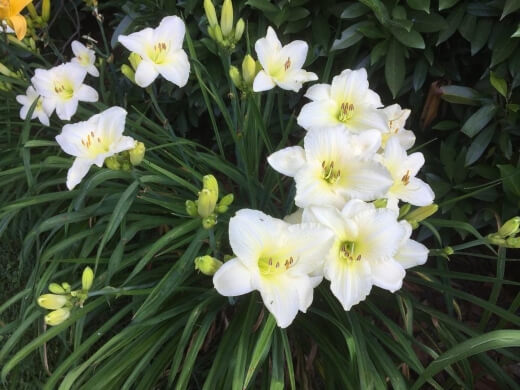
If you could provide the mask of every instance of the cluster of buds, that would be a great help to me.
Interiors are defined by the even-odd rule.
[[[201,256],[194,259],[195,269],[199,271],[205,275],[210,276],[214,275],[218,269],[222,266],[223,262],[209,255]]]
[[[520,216],[517,216],[510,219],[504,223],[496,233],[492,233],[487,236],[488,241],[492,244],[508,248],[520,248],[520,235],[518,235],[520,232]]]
[[[124,63],[121,67],[121,71],[132,83],[136,84],[135,79],[135,73],[137,69],[137,68],[142,60],[142,57],[138,54],[134,52],[133,52],[129,55],[128,59],[130,66]]]
[[[82,276],[82,289],[72,291],[69,283],[65,282],[60,284],[56,283],[51,283],[48,288],[50,293],[39,296],[37,300],[39,306],[52,311],[46,315],[44,319],[46,324],[52,326],[58,325],[68,319],[73,308],[77,306],[82,307],[85,301],[88,297],[88,292],[92,286],[94,278],[94,274],[91,268],[87,266],[84,270]]]
[[[231,66],[229,72],[230,77],[235,87],[242,91],[243,93],[247,93],[252,92],[253,83],[256,76],[258,72],[262,69],[260,63],[254,60],[253,57],[248,54],[244,57],[241,68],[243,72],[240,72],[238,68],[234,66]]]
[[[208,33],[213,40],[220,46],[225,49],[230,51],[234,50],[235,46],[242,36],[245,28],[245,22],[241,17],[234,26],[233,7],[231,0],[225,0],[222,6],[220,24],[218,22],[216,11],[214,6],[211,0],[204,0],[204,8],[209,25],[208,28]]]
[[[198,217],[202,218],[202,225],[205,229],[209,229],[217,224],[217,216],[226,212],[234,199],[233,194],[227,194],[218,202],[219,193],[217,179],[212,175],[207,175],[203,177],[203,187],[198,194],[198,199],[194,201],[190,200],[186,200],[186,210],[189,215],[193,217]]]
[[[134,148],[129,150],[118,153],[105,159],[104,164],[105,162],[106,167],[112,170],[117,170],[130,171],[133,166],[139,165],[142,161],[144,157],[146,148],[142,142],[136,141]]]
[[[9,77],[19,79],[23,79],[23,75],[22,70],[17,70],[19,71],[15,72],[12,71],[4,65],[5,64],[0,63],[0,74]],[[13,88],[12,87],[11,83],[7,82],[1,82],[0,80],[0,90],[7,91],[11,90]]]
[[[27,20],[28,28],[35,27],[42,28],[46,26],[50,18],[51,4],[51,0],[43,0],[41,3],[41,15],[38,14],[32,2],[27,4],[27,9],[30,15],[30,19]]]
[[[411,225],[414,230],[419,226],[419,222],[420,222],[428,218],[434,214],[438,211],[438,204],[433,204],[426,206],[420,207],[410,212],[411,206],[410,204],[405,204],[400,208],[398,220],[404,219]]]

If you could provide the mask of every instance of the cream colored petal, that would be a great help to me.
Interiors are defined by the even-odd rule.
[[[267,160],[271,167],[277,171],[287,176],[294,177],[297,171],[304,166],[306,162],[305,157],[305,153],[302,147],[296,146],[288,147],[278,151],[268,156]]]
[[[249,270],[236,258],[229,260],[222,265],[213,276],[213,284],[218,293],[224,296],[238,296],[249,293],[253,290],[251,283],[251,276]]]

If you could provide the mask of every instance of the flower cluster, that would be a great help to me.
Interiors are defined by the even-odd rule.
[[[72,309],[77,306],[82,307],[88,296],[88,292],[92,286],[94,278],[94,274],[91,268],[87,266],[84,270],[82,276],[81,289],[72,291],[70,283],[64,282],[60,284],[56,283],[51,283],[48,288],[50,293],[39,296],[37,300],[39,306],[52,311],[45,316],[45,324],[53,326],[60,324],[69,318]]]
[[[229,231],[230,244],[236,257],[223,264],[215,273],[213,281],[218,293],[235,297],[258,289],[266,306],[282,328],[290,325],[299,311],[305,312],[312,302],[314,289],[324,278],[330,281],[330,289],[347,311],[368,297],[373,285],[393,292],[401,288],[406,269],[426,262],[428,251],[425,246],[411,239],[412,224],[399,217],[399,201],[405,202],[408,210],[410,206],[428,206],[427,210],[418,209],[423,215],[435,210],[433,190],[416,176],[425,161],[421,153],[406,153],[415,141],[414,133],[403,128],[410,111],[395,105],[383,109],[379,95],[369,89],[366,70],[346,70],[333,79],[331,84],[315,84],[304,95],[312,101],[303,106],[297,121],[307,132],[302,146],[291,146],[271,154],[267,160],[273,169],[294,179],[296,188],[295,203],[300,209],[283,220],[273,218],[259,211],[242,209],[230,220]],[[298,40],[283,47],[270,27],[266,37],[256,42],[255,48],[263,68],[252,83],[254,92],[277,87],[298,92],[304,82],[318,79],[315,74],[301,70],[306,58],[307,44]]]

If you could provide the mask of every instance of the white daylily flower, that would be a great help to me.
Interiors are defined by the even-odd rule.
[[[51,112],[55,109],[59,118],[63,120],[70,120],[72,116],[76,113],[79,101],[94,102],[98,101],[98,93],[91,87],[84,84],[83,83],[87,73],[85,69],[79,65],[72,63],[67,63],[52,68],[48,70],[42,69],[36,69],[35,74],[31,80],[37,93],[43,97],[43,106],[46,112]]]
[[[422,244],[414,240],[410,239],[412,232],[412,227],[407,221],[403,220],[399,222],[405,231],[400,244],[394,258],[397,261],[406,269],[419,265],[425,264],[428,256],[428,249]]]
[[[301,89],[303,82],[313,81],[318,79],[316,74],[302,69],[306,59],[308,50],[308,46],[306,42],[299,40],[293,41],[282,47],[281,43],[272,28],[268,26],[266,37],[257,40],[255,44],[255,49],[260,63],[263,69],[256,76],[253,83],[253,90],[257,92],[269,90],[275,87],[276,85],[283,89],[297,92]]]
[[[341,211],[331,207],[310,207],[304,211],[303,220],[309,222],[313,221],[321,223],[331,229],[335,235],[335,240],[325,260],[323,271],[325,278],[331,282],[331,290],[341,303],[345,310],[350,310],[352,306],[357,304],[366,298],[374,285],[393,292],[401,288],[405,272],[404,267],[394,258],[406,234],[405,228],[397,221],[398,213],[388,209],[376,209],[374,205],[357,200],[350,200]]]
[[[393,183],[385,196],[388,200],[387,208],[397,209],[399,200],[409,203],[416,206],[426,206],[432,204],[435,196],[430,186],[422,180],[415,177],[424,163],[424,157],[422,153],[418,152],[408,155],[401,145],[397,137],[393,137],[388,140],[383,154],[376,156],[388,170],[393,178]]]
[[[112,107],[98,114],[93,116],[86,121],[65,125],[60,135],[56,136],[56,140],[62,149],[68,154],[77,157],[68,172],[66,185],[71,191],[85,176],[92,165],[102,166],[105,159],[117,153],[134,148],[136,142],[133,138],[122,135],[125,127],[125,122],[127,111],[120,107]]]
[[[398,138],[400,145],[406,150],[410,149],[415,144],[415,136],[413,132],[404,128],[406,122],[411,112],[409,109],[402,109],[398,103],[387,107],[382,110],[386,115],[388,123],[388,132],[383,133],[382,146],[384,148],[388,140],[393,137]]]
[[[128,49],[140,55],[142,59],[137,68],[135,74],[135,80],[138,85],[143,88],[147,87],[156,79],[159,74],[169,81],[182,88],[187,83],[190,70],[190,64],[187,56],[185,52],[182,48],[185,32],[185,24],[178,16],[169,16],[162,19],[158,27],[154,29],[147,28],[129,35],[120,35],[117,40]]]
[[[26,91],[26,95],[17,95],[16,98],[17,102],[21,104],[22,106],[20,110],[20,118],[25,120],[27,116],[28,112],[34,101],[38,99],[38,101],[34,109],[31,119],[38,118],[40,122],[46,126],[49,126],[49,117],[53,112],[46,110],[43,104],[43,99],[35,90],[32,86],[29,86]]]
[[[268,157],[269,164],[276,170],[285,175],[294,177],[296,184],[296,191],[295,202],[298,207],[307,207],[311,205],[330,205],[340,208],[350,199],[374,200],[385,194],[392,184],[391,176],[383,166],[372,159],[380,145],[381,137],[379,131],[369,131],[361,135],[350,134],[342,128],[331,128],[330,131],[309,132],[304,139],[304,148],[297,146],[289,147],[276,152]]]
[[[331,84],[317,84],[310,87],[304,95],[313,101],[303,106],[296,122],[306,130],[325,130],[333,127],[340,126],[352,132],[360,132],[365,130],[374,129],[383,132],[387,131],[387,121],[384,111],[376,109],[382,106],[380,98],[375,92],[369,89],[366,70],[362,68],[358,70],[345,70],[339,75],[334,77]]]
[[[88,48],[77,40],[76,40],[71,43],[71,47],[75,57],[71,59],[71,62],[79,65],[85,68],[87,73],[95,77],[99,77],[99,73],[95,65],[96,56],[94,51]]]
[[[314,289],[322,280],[322,276],[313,276],[309,275],[321,267],[322,261],[332,242],[332,232],[316,223],[297,224],[292,225],[256,210],[242,209],[230,220],[229,227],[230,244],[236,257],[224,263],[214,276],[213,281],[215,287],[220,294],[226,296],[238,296],[255,290],[259,291],[266,306],[276,319],[278,326],[284,328],[291,324],[299,311],[305,312],[312,302]]]

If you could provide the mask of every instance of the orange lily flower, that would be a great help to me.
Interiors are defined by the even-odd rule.
[[[0,20],[4,20],[13,28],[18,39],[20,40],[24,38],[26,34],[27,30],[27,23],[24,16],[20,15],[20,12],[33,0],[0,0]]]

